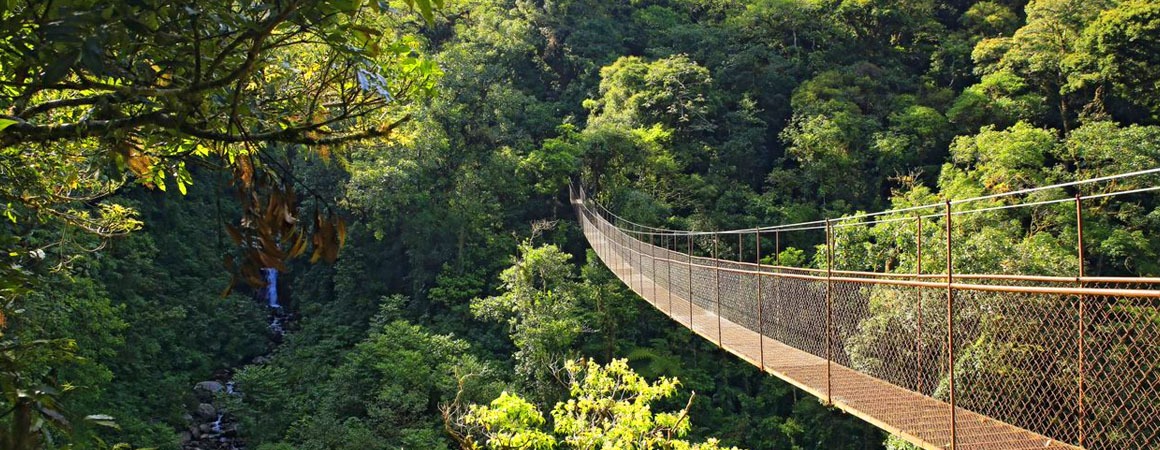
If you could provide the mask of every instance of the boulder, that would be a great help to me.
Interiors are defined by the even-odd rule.
[[[216,394],[224,389],[224,387],[219,381],[204,381],[196,384],[194,390],[199,399],[205,401],[212,398]]]
[[[180,434],[180,442],[182,446],[189,444],[193,439],[193,434],[189,431],[182,431]]]
[[[216,409],[213,405],[206,403],[200,403],[197,408],[197,416],[202,419],[211,421],[216,419],[217,415]]]

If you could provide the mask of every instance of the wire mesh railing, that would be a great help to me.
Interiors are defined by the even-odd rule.
[[[617,227],[615,218],[574,187],[572,196],[582,230],[598,256],[626,285],[672,319],[732,353],[834,405],[924,448],[1091,448],[1160,448],[1160,278],[1088,277],[1080,269],[1075,277],[955,273],[955,216],[948,201],[941,216],[918,215],[913,250],[919,253],[914,274],[836,270],[834,221],[821,221],[824,243],[818,247],[824,268],[782,267],[778,242],[763,263],[762,240],[779,242],[783,233],[801,232],[803,227],[768,227],[723,232],[682,232],[641,226]],[[941,274],[922,271],[923,252],[942,257]],[[931,231],[942,231],[942,242],[923,241],[922,223]],[[1082,250],[1082,197],[1076,196],[1079,246]]]

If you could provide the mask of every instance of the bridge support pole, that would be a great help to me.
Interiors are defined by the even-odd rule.
[[[775,231],[775,265],[776,269],[774,277],[774,296],[773,300],[775,325],[776,334],[772,337],[776,340],[783,330],[781,316],[784,308],[781,303],[780,288],[781,282],[780,245],[780,230]]]
[[[826,384],[826,401],[827,405],[832,405],[832,385],[831,372],[833,357],[833,351],[832,340],[833,336],[832,297],[833,284],[832,279],[833,257],[833,234],[831,222],[828,218],[825,223],[826,241],[826,257],[827,261],[826,282],[826,368],[825,372]]]
[[[667,237],[667,243],[665,247],[665,254],[667,273],[665,287],[667,294],[668,315],[672,317],[672,278],[673,252],[672,252],[675,235],[670,233]]]
[[[635,286],[635,281],[632,275],[635,271],[635,265],[633,260],[634,252],[632,243],[634,239],[631,229],[624,237],[625,265],[626,275],[630,291],[637,293]]]
[[[947,340],[948,372],[949,401],[950,405],[950,449],[957,449],[957,438],[956,434],[957,426],[956,415],[955,375],[954,340],[954,291],[953,287],[952,226],[951,201],[947,199],[945,205],[946,249],[946,280],[947,284],[946,293],[946,308],[948,329]]]
[[[918,370],[917,390],[921,394],[925,394],[925,375],[923,331],[923,295],[926,288],[918,288],[917,309],[917,335],[916,342]],[[916,238],[917,246],[916,281],[921,281],[922,269],[922,242],[923,236],[922,231],[923,223],[921,213],[917,217],[917,229]]]
[[[715,293],[714,295],[716,306],[718,341],[719,348],[723,348],[722,332],[720,289],[720,263],[718,247],[719,245],[719,236],[714,234],[713,248]]]
[[[689,294],[688,298],[689,308],[689,328],[695,332],[696,332],[694,322],[693,307],[694,291],[693,268],[693,241],[692,234],[688,234],[688,274]]]
[[[1078,326],[1078,403],[1078,444],[1081,448],[1085,446],[1086,431],[1085,384],[1086,357],[1085,352],[1085,331],[1086,299],[1084,295],[1079,295]],[[1084,287],[1085,268],[1084,270],[1085,257],[1083,221],[1082,197],[1078,190],[1075,196],[1077,235],[1078,274],[1077,282],[1080,288]]]
[[[645,297],[644,275],[645,274],[643,261],[645,246],[643,230],[638,233],[636,242],[638,265],[638,287],[641,297]],[[651,303],[653,299],[647,298],[645,300]]]
[[[659,300],[656,295],[656,274],[657,270],[656,267],[657,261],[655,247],[653,246],[654,234],[650,231],[649,238],[649,247],[648,247],[650,258],[650,264],[651,270],[650,277],[652,288],[651,303],[659,309],[659,305],[657,304]]]
[[[624,280],[623,274],[625,265],[624,252],[621,243],[621,236],[623,232],[615,226],[614,222],[609,222],[614,225],[611,226],[609,231],[612,232],[613,240],[609,243],[612,245],[614,253],[617,257],[616,259],[617,275],[618,279]]]
[[[644,298],[643,274],[643,257],[642,246],[643,242],[641,237],[638,233],[633,240],[636,246],[635,251],[637,258],[637,267],[635,268],[637,283],[637,291],[640,296]]]
[[[763,373],[766,369],[764,355],[764,322],[763,311],[764,307],[763,286],[763,274],[761,264],[761,235],[760,230],[755,232],[755,241],[757,272],[757,293],[758,315],[758,328],[759,356],[760,368]]]

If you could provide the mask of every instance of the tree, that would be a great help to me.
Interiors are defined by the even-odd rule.
[[[401,31],[407,15],[387,9],[385,2],[317,1],[260,2],[247,4],[160,1],[95,3],[84,0],[47,2],[11,1],[0,8],[0,26],[6,30],[0,68],[0,161],[8,181],[0,189],[12,227],[5,233],[21,236],[43,227],[65,227],[111,238],[139,227],[130,210],[101,201],[129,180],[165,191],[169,182],[183,192],[192,179],[186,165],[191,162],[211,164],[233,172],[245,218],[235,232],[249,263],[239,267],[244,279],[261,285],[257,267],[283,267],[282,260],[302,253],[312,240],[317,256],[330,256],[344,238],[341,221],[334,215],[318,215],[312,220],[299,220],[290,172],[278,172],[270,154],[279,145],[312,146],[326,154],[329,146],[387,136],[407,119],[407,104],[431,91],[440,72],[431,61],[418,55],[421,42]],[[418,0],[418,7],[429,14],[431,0]],[[21,256],[33,249],[7,246]]]
[[[59,293],[66,289],[45,289],[52,283],[66,283],[72,264],[104,247],[110,238],[122,236],[143,226],[136,211],[110,198],[133,183],[162,191],[174,185],[183,195],[193,180],[192,165],[202,165],[230,174],[241,205],[241,220],[230,230],[246,259],[234,267],[240,279],[260,286],[259,267],[286,269],[284,262],[314,246],[314,259],[333,260],[345,238],[345,225],[333,211],[300,212],[294,175],[277,158],[311,147],[324,157],[343,144],[387,137],[407,119],[409,106],[432,91],[440,73],[434,63],[419,54],[423,42],[406,32],[409,14],[388,8],[386,2],[337,1],[167,2],[158,0],[109,2],[65,1],[8,1],[0,4],[0,115],[0,206],[6,221],[0,227],[0,242],[5,260],[0,266],[0,317],[9,331],[0,337],[0,347],[22,350],[4,377],[9,391],[21,394],[0,398],[1,411],[54,410],[49,403],[58,394],[41,388],[44,371],[68,374],[53,367],[69,359],[55,346],[24,346],[41,338],[57,314],[73,319],[85,317],[86,310],[35,298],[44,291]],[[21,450],[46,440],[53,427],[21,415],[2,419]],[[86,322],[103,333],[118,335],[119,317],[112,313],[109,320]],[[88,304],[107,314],[108,298],[97,292],[95,298],[77,297]],[[432,0],[409,0],[426,19],[431,19]],[[80,352],[110,353],[99,339],[71,339],[97,346]],[[23,317],[12,313],[41,307],[50,309]]]
[[[706,92],[712,80],[709,71],[683,54],[650,62],[638,57],[622,57],[612,64],[601,69],[601,78],[599,99],[585,101],[585,107],[591,111],[589,125],[608,123],[632,128],[648,126],[659,123],[670,129],[701,129],[712,127],[706,116],[708,110]]]
[[[559,372],[564,361],[574,356],[574,344],[583,329],[579,307],[582,297],[589,295],[585,286],[575,280],[569,260],[570,256],[553,245],[534,247],[529,241],[519,245],[519,252],[513,265],[501,273],[503,294],[471,301],[471,310],[476,317],[508,323],[512,341],[518,350],[514,355],[517,371],[540,398],[553,398],[560,382]]]
[[[488,405],[470,405],[462,417],[446,419],[455,439],[463,450],[549,449],[558,447],[579,449],[608,448],[641,450],[658,449],[697,450],[721,450],[717,440],[711,438],[702,443],[691,443],[682,439],[689,431],[689,410],[693,396],[684,408],[671,412],[653,412],[652,404],[673,396],[680,384],[676,379],[663,377],[652,383],[635,373],[624,359],[617,359],[603,366],[591,361],[568,361],[564,367],[569,377],[570,399],[555,404],[551,412],[553,424],[551,433],[543,430],[546,420],[536,407],[519,396],[505,392]]]
[[[1081,90],[1077,84],[1068,80],[1079,73],[1068,60],[1083,57],[1083,50],[1080,46],[1081,38],[1086,27],[1099,15],[1101,10],[1115,4],[1115,0],[1036,0],[1028,3],[1026,24],[1015,32],[1013,36],[984,39],[977,44],[973,56],[977,65],[976,72],[980,74],[1007,73],[1026,83],[1026,90],[1018,94],[1032,92],[1044,97],[1048,102],[1057,105],[1050,123],[1057,124],[1067,131],[1076,115],[1073,104],[1077,103],[1085,107],[1093,101],[1094,92],[1090,90]]]
[[[1110,85],[1114,94],[1126,101],[1139,104],[1150,110],[1153,121],[1160,121],[1160,102],[1154,93],[1160,85],[1160,22],[1160,5],[1150,1],[1136,0],[1122,2],[1117,7],[1103,11],[1084,31],[1079,46],[1084,52],[1067,63],[1089,71],[1073,77],[1072,84],[1081,85],[1093,79]]]

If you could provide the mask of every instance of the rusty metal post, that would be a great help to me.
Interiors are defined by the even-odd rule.
[[[643,254],[641,245],[642,241],[640,235],[634,230],[634,235],[633,240],[636,246],[635,251],[637,258],[637,265],[635,268],[637,283],[637,291],[639,296],[644,297],[643,280]]]
[[[617,278],[623,280],[622,276],[624,263],[622,252],[622,249],[619,242],[621,232],[618,228],[617,229],[611,221],[610,224],[609,231],[614,234],[612,235],[614,240],[610,243],[616,255],[615,266],[615,271]]]
[[[714,267],[715,289],[715,297],[718,332],[718,342],[719,348],[723,348],[721,324],[722,324],[721,317],[720,288],[720,262],[718,249],[719,241],[719,235],[714,233],[713,250]]]
[[[620,247],[622,254],[622,276],[630,290],[630,292],[634,291],[631,277],[632,267],[632,259],[630,235],[628,232],[622,231],[618,234],[618,238],[621,239]]]
[[[780,229],[775,232],[775,260],[774,291],[774,300],[773,304],[775,308],[774,314],[775,316],[775,328],[779,335],[781,334],[782,326],[781,314],[784,309],[781,304],[781,293],[780,288],[781,282],[781,275],[782,271],[780,261]],[[779,336],[774,336],[775,340]]]
[[[654,236],[653,232],[649,232],[649,240],[648,247],[650,258],[651,275],[650,277],[652,289],[652,293],[650,303],[652,303],[656,306],[658,300],[656,294],[656,266],[657,262],[655,254],[655,249],[653,245]]]
[[[917,335],[916,344],[917,350],[918,374],[917,387],[920,394],[924,394],[925,384],[925,375],[923,333],[923,305],[922,301],[925,288],[918,288]],[[917,217],[917,253],[916,276],[916,281],[921,281],[920,277],[922,274],[922,227],[923,225],[921,213]]]
[[[675,234],[670,234],[669,233],[665,250],[665,255],[667,270],[667,275],[665,287],[667,294],[668,315],[672,317],[672,277],[673,253],[672,251]]]
[[[636,270],[636,265],[633,256],[635,256],[635,252],[633,246],[635,231],[630,223],[630,231],[626,233],[624,239],[625,239],[624,244],[626,259],[626,274],[628,285],[633,293],[639,295],[639,293],[636,289],[635,281],[633,275]]]
[[[1086,432],[1085,385],[1086,356],[1085,351],[1085,335],[1086,295],[1079,295],[1078,328],[1078,426],[1079,436],[1078,443],[1081,448],[1085,445]],[[1082,289],[1084,285],[1083,279],[1085,275],[1084,265],[1085,261],[1082,197],[1078,190],[1075,197],[1077,233],[1078,275],[1077,281],[1078,287]]]
[[[689,295],[688,299],[689,305],[689,329],[695,331],[693,312],[694,287],[693,278],[693,243],[692,234],[688,234],[688,273]]]
[[[644,278],[645,274],[643,261],[644,257],[645,244],[644,239],[644,233],[642,230],[638,235],[637,243],[638,263],[638,286],[640,290],[641,296],[651,303],[651,299],[644,295],[645,293]]]
[[[764,329],[763,306],[764,302],[763,291],[763,274],[761,266],[761,234],[759,229],[755,233],[755,243],[757,270],[758,274],[757,276],[758,324],[759,356],[760,368],[763,373],[766,369],[764,361]]]
[[[634,252],[637,257],[637,263],[634,269],[638,295],[644,299],[643,278],[643,254],[641,246],[641,236],[638,231],[634,228],[634,234],[631,245],[635,245]]]
[[[952,225],[951,202],[948,198],[945,203],[946,251],[946,293],[947,301],[946,306],[948,330],[947,339],[948,377],[950,412],[950,434],[951,442],[950,446],[952,450],[957,448],[957,440],[956,431],[957,427],[956,416],[955,378],[954,355],[954,293],[953,286]]]
[[[636,268],[635,267],[633,243],[634,239],[634,230],[631,229],[632,225],[630,224],[629,229],[623,236],[624,241],[622,247],[625,253],[625,271],[628,285],[631,291],[636,294],[635,284],[632,275]]]
[[[833,356],[832,351],[832,339],[833,335],[832,328],[832,279],[833,257],[833,237],[832,226],[828,218],[825,222],[826,244],[826,258],[827,262],[826,279],[826,369],[825,374],[826,382],[826,403],[832,406],[832,386],[831,371]]]
[[[621,280],[621,249],[617,246],[616,237],[616,227],[612,226],[612,222],[608,222],[606,226],[606,233],[604,233],[604,239],[608,240],[608,253],[609,257],[612,257],[612,274],[616,275],[616,280]]]

